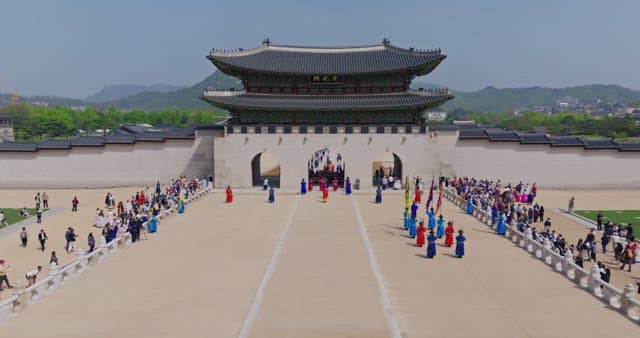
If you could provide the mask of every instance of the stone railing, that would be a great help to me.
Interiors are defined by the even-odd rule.
[[[562,274],[575,284],[636,323],[640,325],[640,300],[633,298],[636,292],[636,287],[630,283],[621,290],[601,279],[599,270],[595,264],[591,271],[575,265],[572,253],[568,250],[563,257],[554,251],[551,241],[547,239],[542,243],[533,239],[531,229],[527,229],[524,233],[511,226],[507,226],[506,238],[510,240],[517,246],[525,250],[549,266],[555,271]],[[495,230],[490,211],[474,208],[473,217]],[[443,192],[444,197],[464,210],[466,206],[454,188],[448,187]]]
[[[80,275],[109,256],[132,243],[130,234],[126,231],[107,244],[103,236],[101,244],[92,252],[87,254],[80,249],[76,250],[76,256],[73,261],[66,265],[59,267],[53,264],[49,267],[48,276],[39,281],[33,285],[26,288],[18,285],[13,289],[15,294],[5,299],[0,301],[0,322],[9,318],[24,310],[28,306],[37,302]],[[212,191],[212,184],[196,192],[184,201],[186,205],[192,202]],[[167,209],[162,211],[156,216],[158,222],[163,219],[177,213],[177,204]]]

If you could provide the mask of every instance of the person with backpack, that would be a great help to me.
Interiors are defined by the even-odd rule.
[[[634,254],[629,244],[627,244],[624,249],[621,256],[621,260],[622,264],[620,268],[620,269],[624,270],[625,265],[628,265],[628,272],[631,272],[631,265],[634,258]]]

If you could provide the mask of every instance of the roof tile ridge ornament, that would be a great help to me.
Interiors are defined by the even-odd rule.
[[[269,46],[262,44],[254,48],[249,49],[239,48],[235,50],[225,50],[213,48],[207,57],[207,59],[210,59],[218,57],[235,57],[246,56],[258,53],[264,50]]]
[[[214,88],[210,87],[206,87],[204,91],[203,97],[204,95],[205,97],[210,96],[223,97],[240,96],[246,94],[246,90],[218,90]]]

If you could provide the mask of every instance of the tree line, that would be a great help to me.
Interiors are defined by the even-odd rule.
[[[37,141],[48,138],[69,138],[81,135],[90,134],[97,130],[117,129],[121,124],[134,124],[143,123],[158,126],[170,126],[183,127],[215,123],[225,118],[226,114],[221,111],[182,109],[168,109],[161,111],[146,111],[136,110],[127,112],[112,108],[100,112],[90,106],[82,111],[60,106],[54,107],[44,107],[22,104],[3,107],[0,111],[6,112],[15,116],[14,125],[14,133],[17,141]]]

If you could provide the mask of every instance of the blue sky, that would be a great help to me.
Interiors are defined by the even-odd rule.
[[[266,36],[274,43],[312,45],[353,45],[379,43],[384,36],[400,47],[433,48],[440,47],[450,57],[424,80],[462,90],[475,90],[489,85],[499,87],[547,86],[554,87],[596,83],[617,84],[640,90],[640,25],[638,21],[640,0],[599,1],[595,0],[509,0],[336,1],[330,0],[314,1],[116,0],[112,1],[58,0],[0,0],[0,92],[14,92],[24,95],[45,94],[79,98],[92,94],[108,84],[146,84],[160,83],[190,85],[210,74],[215,69],[204,57],[212,47],[228,49],[256,47]]]

